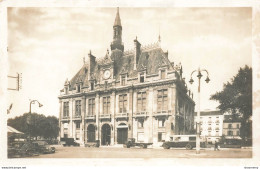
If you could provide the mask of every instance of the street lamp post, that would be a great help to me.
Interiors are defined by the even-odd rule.
[[[203,77],[202,72],[206,72],[207,74],[206,83],[209,83],[210,79],[209,78],[209,74],[207,70],[205,69],[200,70],[200,68],[197,69],[199,70],[194,70],[191,74],[190,84],[191,84],[195,81],[192,78],[192,76],[194,72],[198,72],[198,76],[197,74],[198,80],[198,110],[197,114],[196,131],[196,154],[200,154],[200,82],[202,75]]]
[[[29,129],[29,140],[31,143],[31,105],[35,103],[36,102],[38,102],[39,106],[40,107],[44,106],[37,100],[33,100],[31,101],[30,102],[29,115],[29,121],[28,119]]]

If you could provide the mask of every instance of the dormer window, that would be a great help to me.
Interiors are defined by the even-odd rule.
[[[77,93],[79,93],[81,91],[81,87],[79,83],[77,86]]]
[[[140,74],[140,83],[143,83],[144,81],[144,74]]]
[[[125,85],[126,77],[124,74],[122,77],[121,75],[121,85],[124,86]]]
[[[91,82],[91,86],[90,90],[94,90],[94,82]]]
[[[161,79],[165,79],[166,77],[166,71],[165,70],[161,70]]]

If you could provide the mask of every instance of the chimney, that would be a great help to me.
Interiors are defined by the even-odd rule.
[[[138,69],[137,68],[137,66],[141,52],[141,45],[137,39],[137,36],[136,39],[134,41],[135,48],[133,49],[135,49],[134,58],[134,70]]]
[[[93,72],[95,67],[96,61],[96,57],[92,55],[91,50],[90,51],[88,55],[88,65],[89,63],[88,67],[89,65],[88,77],[90,80],[91,75]]]

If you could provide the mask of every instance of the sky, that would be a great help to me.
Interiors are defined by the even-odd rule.
[[[98,58],[105,56],[107,49],[110,49],[110,44],[112,40],[113,28],[116,12],[116,8],[57,8],[53,7],[39,8],[29,8],[13,7],[8,9],[8,58],[9,68],[8,75],[16,75],[16,72],[22,73],[22,88],[19,92],[15,91],[8,91],[8,99],[7,104],[14,103],[8,118],[22,115],[24,113],[29,111],[29,105],[30,101],[35,99],[44,105],[40,109],[37,105],[32,105],[32,112],[36,112],[41,114],[58,116],[59,112],[59,102],[58,97],[66,79],[71,79],[83,65],[83,57],[87,57],[88,52],[91,50],[92,54]],[[247,65],[252,66],[252,13],[251,8],[226,8],[120,8],[121,23],[123,28],[122,35],[122,40],[125,46],[125,50],[134,49],[134,44],[133,40],[137,37],[139,42],[144,46],[158,41],[158,37],[160,34],[162,50],[169,52],[169,59],[176,64],[182,63],[183,69],[183,75],[186,79],[187,84],[189,89],[193,90],[195,103],[197,103],[198,94],[197,91],[198,83],[196,74],[192,77],[195,81],[191,86],[188,82],[192,71],[199,68],[208,70],[211,81],[207,84],[204,80],[206,79],[206,74],[203,74],[201,86],[201,98],[200,109],[204,110],[208,109],[215,110],[219,102],[209,100],[210,95],[222,90],[224,84],[237,74],[239,68]],[[8,87],[15,87],[15,80],[8,80]],[[194,109],[198,111],[198,103]]]

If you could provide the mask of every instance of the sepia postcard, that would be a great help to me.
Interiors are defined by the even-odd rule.
[[[255,1],[214,1],[205,3],[200,1],[189,2],[171,1],[84,1],[8,1],[0,1],[1,25],[0,29],[1,51],[0,95],[1,113],[1,150],[0,168],[5,169],[93,167],[137,167],[148,166],[153,168],[161,166],[187,168],[212,168],[216,167],[254,169],[260,168],[259,119],[260,90],[259,85],[260,3]]]

